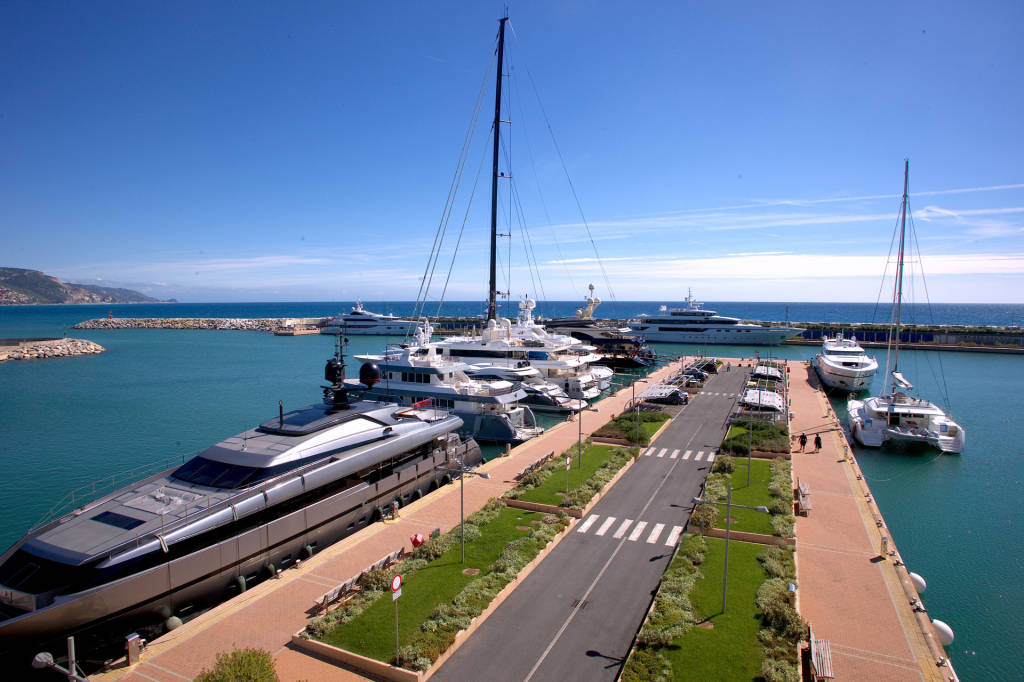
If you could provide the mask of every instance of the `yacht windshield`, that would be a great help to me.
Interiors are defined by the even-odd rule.
[[[248,487],[274,477],[280,474],[324,458],[324,453],[266,468],[251,467],[225,463],[197,456],[183,465],[170,475],[174,478],[190,484],[226,489],[234,489]]]

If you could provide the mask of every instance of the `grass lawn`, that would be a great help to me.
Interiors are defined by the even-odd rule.
[[[569,473],[569,484],[570,490],[575,489],[584,481],[589,479],[609,458],[616,447],[607,445],[594,445],[584,450],[581,467],[575,448],[570,449],[573,459]],[[556,461],[560,461],[563,465],[541,485],[523,493],[518,499],[535,503],[557,506],[562,503],[566,487],[566,481],[564,469],[564,458],[556,457]]]
[[[704,563],[700,567],[703,577],[696,582],[690,598],[699,619],[710,618],[713,628],[694,627],[684,636],[662,651],[672,664],[675,680],[702,682],[714,680],[756,680],[760,678],[763,648],[758,639],[758,633],[762,626],[755,603],[757,589],[767,577],[756,557],[765,549],[760,545],[731,541],[729,547],[728,599],[726,613],[721,614],[725,541],[706,537],[708,549]]]
[[[751,506],[768,505],[771,499],[768,487],[771,477],[769,460],[751,459],[750,476],[750,485],[747,487],[747,459],[743,457],[734,457],[735,471],[731,474],[733,503]],[[734,530],[772,535],[774,531],[771,522],[771,516],[748,509],[732,508],[732,516],[736,521],[731,525]],[[720,516],[716,527],[725,529],[726,507],[719,507]],[[725,502],[726,498],[722,497],[720,501]]]
[[[516,526],[530,526],[532,521],[541,519],[543,514],[507,508],[495,519],[481,528],[482,534],[479,538],[466,544],[466,563],[461,563],[461,545],[457,540],[446,553],[420,570],[408,576],[403,576],[402,595],[398,600],[399,632],[400,646],[408,643],[439,604],[448,603],[470,582],[477,577],[462,573],[464,568],[478,568],[481,575],[486,573],[509,542],[528,534]],[[357,617],[328,633],[323,639],[326,643],[382,661],[390,661],[395,653],[395,628],[394,605],[389,591]]]
[[[789,437],[785,427],[781,426],[754,421],[750,437],[751,449],[770,452],[789,452]],[[751,422],[738,419],[730,428],[722,443],[721,451],[730,452],[738,456],[745,456],[747,452],[748,426]]]
[[[649,444],[651,437],[660,429],[664,422],[670,420],[672,415],[662,412],[642,412],[638,414],[630,412],[615,418],[594,432],[593,436],[600,437],[625,439],[635,444]]]

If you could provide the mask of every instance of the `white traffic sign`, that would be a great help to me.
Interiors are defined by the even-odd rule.
[[[402,594],[401,589],[399,589],[393,592],[393,601],[396,601],[401,595]]]
[[[402,582],[402,578],[400,574],[396,574],[393,578],[391,582],[391,588],[393,592],[397,592],[400,590]]]

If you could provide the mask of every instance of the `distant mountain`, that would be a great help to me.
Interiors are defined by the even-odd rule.
[[[159,302],[158,300],[132,290],[92,285],[65,283],[56,278],[39,271],[16,268],[0,268],[0,305],[49,304],[131,303],[142,302]]]

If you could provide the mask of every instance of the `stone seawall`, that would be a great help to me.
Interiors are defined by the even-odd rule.
[[[0,346],[0,361],[67,357],[100,353],[106,351],[103,347],[90,341],[77,339],[62,338],[62,339],[33,340],[21,342],[14,345]]]
[[[272,332],[297,326],[319,325],[323,318],[95,318],[74,325],[74,329],[112,330],[125,329],[173,329],[196,330],[231,330]]]

